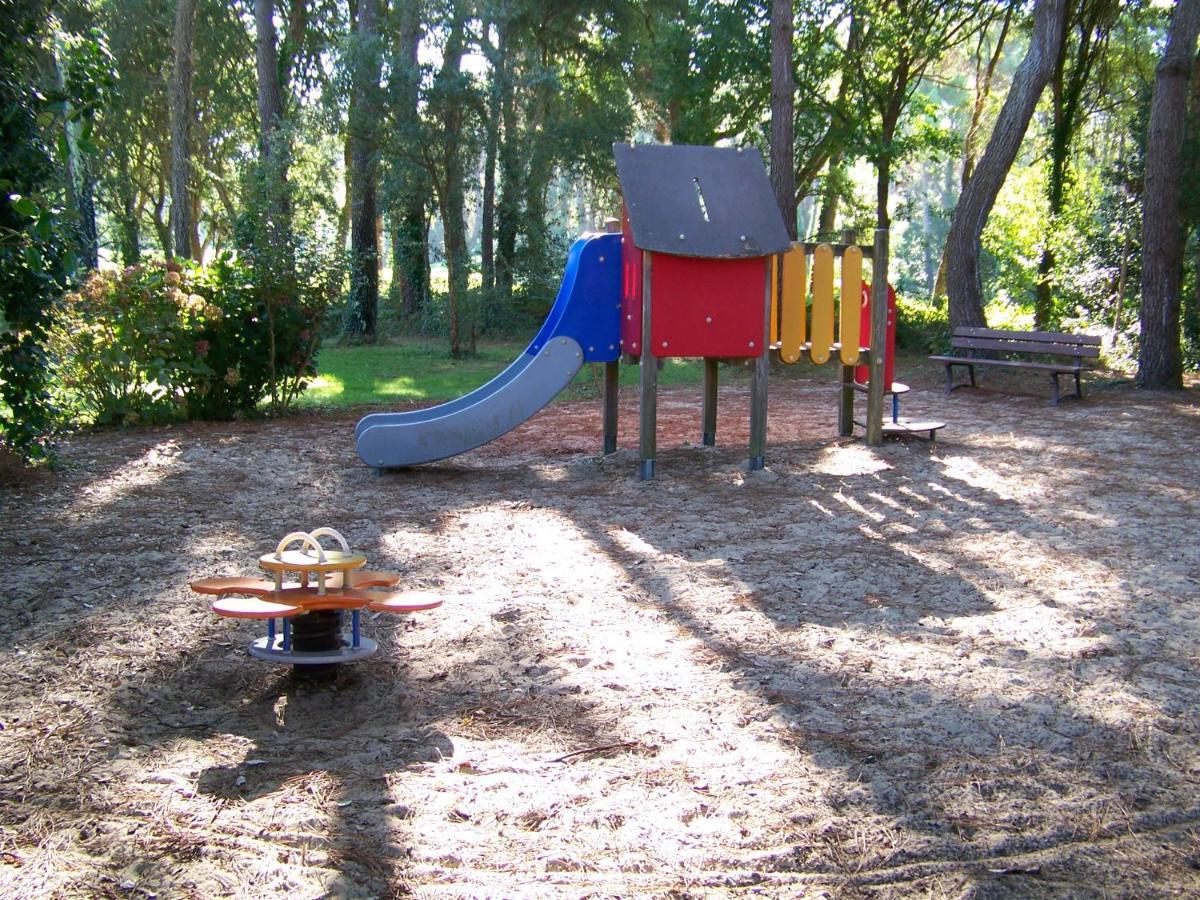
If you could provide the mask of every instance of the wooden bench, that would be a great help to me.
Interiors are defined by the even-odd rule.
[[[975,366],[1045,371],[1050,375],[1053,392],[1052,404],[1057,406],[1060,400],[1059,375],[1073,375],[1075,380],[1075,396],[1082,399],[1081,376],[1084,360],[1099,358],[1101,340],[1099,336],[1046,332],[1021,332],[972,327],[955,327],[950,344],[955,355],[933,355],[928,359],[944,363],[946,371],[946,395],[962,385],[954,385],[953,370],[957,365],[967,368],[971,387],[976,387]],[[999,353],[1021,358],[1014,359],[978,355],[982,353]]]

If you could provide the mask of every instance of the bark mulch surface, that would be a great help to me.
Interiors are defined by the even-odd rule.
[[[699,390],[662,392],[657,479],[637,481],[636,394],[623,396],[620,451],[601,459],[598,402],[561,402],[497,442],[455,460],[379,475],[356,460],[351,414],[79,435],[65,444],[58,472],[0,490],[0,897],[721,896],[1155,896],[1200,894],[1200,395],[1146,393],[1096,375],[1084,400],[1050,408],[1040,380],[984,375],[984,388],[942,397],[937,373],[925,363],[909,374],[904,413],[948,422],[935,443],[897,439],[877,449],[836,434],[833,386],[800,370],[773,379],[767,470],[745,471],[747,387],[736,378],[722,385],[718,448],[699,447]],[[441,592],[443,608],[404,619],[380,614],[363,624],[381,652],[313,685],[245,653],[261,624],[216,618],[189,578],[255,573],[255,560],[289,530],[337,527],[374,567],[401,570],[404,585]]]

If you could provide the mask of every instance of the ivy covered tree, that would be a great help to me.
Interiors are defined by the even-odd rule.
[[[1177,0],[1163,55],[1157,67],[1153,101],[1151,106],[1146,153],[1142,248],[1145,259],[1142,273],[1141,340],[1138,356],[1137,384],[1141,387],[1180,389],[1182,385],[1180,316],[1185,237],[1177,182],[1182,170],[1188,92],[1200,33],[1200,0]]]
[[[65,289],[73,263],[67,248],[61,202],[63,187],[44,122],[48,116],[43,64],[49,49],[49,7],[45,2],[0,5],[0,29],[6,37],[0,44],[0,445],[26,460],[46,457],[53,416],[49,400],[46,344],[53,300]]]

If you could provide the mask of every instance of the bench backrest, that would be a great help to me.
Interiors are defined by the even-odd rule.
[[[1101,340],[1100,336],[1049,332],[1027,332],[960,326],[953,329],[951,344],[952,348],[974,351],[1014,352],[1072,357],[1080,360],[1099,357]]]

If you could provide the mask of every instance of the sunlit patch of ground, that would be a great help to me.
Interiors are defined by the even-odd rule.
[[[353,416],[96,433],[71,440],[60,473],[0,491],[0,542],[6,557],[0,625],[0,896],[520,896],[765,894],[874,896],[1185,895],[1200,893],[1200,669],[1200,544],[1192,538],[1200,511],[1200,406],[1195,395],[1153,395],[1113,386],[1052,410],[1036,387],[999,379],[943,399],[936,371],[906,372],[905,414],[948,421],[935,444],[908,440],[874,448],[836,436],[834,387],[790,372],[773,380],[767,470],[746,473],[747,388],[723,384],[717,448],[700,447],[699,391],[662,392],[657,480],[637,482],[636,394],[623,396],[618,454],[601,459],[599,403],[557,404],[504,438],[459,459],[381,476],[362,467],[353,451]],[[377,567],[399,569],[407,585],[441,591],[445,607],[404,620],[374,615],[363,626],[382,649],[324,686],[304,685],[244,652],[259,626],[219,619],[185,586],[192,576],[245,573],[285,532],[332,524]]]

